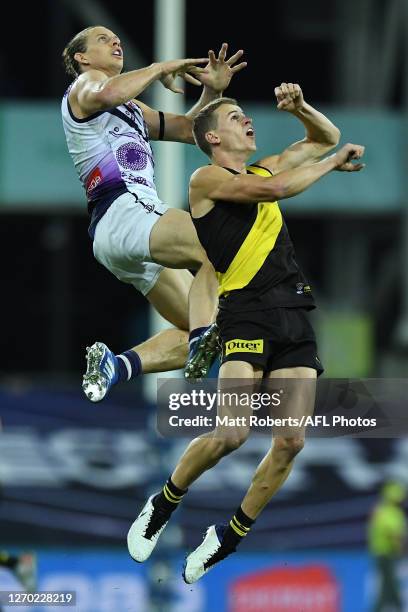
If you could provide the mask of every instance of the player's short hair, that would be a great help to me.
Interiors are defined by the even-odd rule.
[[[75,53],[82,53],[86,52],[89,32],[96,27],[101,27],[99,26],[90,26],[75,35],[66,46],[62,54],[63,64],[67,73],[74,78],[78,77],[82,71],[79,63],[74,59]]]
[[[234,99],[225,97],[221,97],[214,100],[207,104],[198,114],[193,121],[193,135],[196,143],[203,152],[210,157],[212,156],[212,149],[210,143],[206,140],[205,136],[207,132],[217,127],[217,117],[214,112],[223,104],[230,104],[237,105],[237,101]]]

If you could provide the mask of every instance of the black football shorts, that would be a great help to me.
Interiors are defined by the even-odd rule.
[[[308,310],[304,308],[288,308],[280,307],[248,312],[236,312],[228,310],[220,309],[217,319],[222,343],[222,363],[234,360],[244,361],[259,366],[266,372],[284,368],[307,367],[314,368],[319,376],[324,370],[317,353],[317,347],[315,334],[309,319]]]

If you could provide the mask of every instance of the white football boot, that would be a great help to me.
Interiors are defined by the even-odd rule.
[[[203,542],[191,553],[187,556],[183,571],[183,579],[187,584],[191,584],[197,581],[213,567],[217,563],[233,553],[236,549],[226,548],[222,548],[222,537],[228,525],[217,524],[209,527],[206,532]]]
[[[160,536],[167,524],[169,519],[168,513],[163,514],[163,511],[154,507],[152,501],[155,495],[151,495],[139,515],[133,523],[129,530],[127,538],[128,550],[132,558],[139,563],[143,562],[148,559],[156,545]]]
[[[90,347],[86,348],[87,369],[83,379],[82,387],[85,394],[88,399],[93,402],[99,402],[105,397],[112,386],[117,383],[119,374],[117,358],[109,348],[104,344],[100,342],[96,342]]]

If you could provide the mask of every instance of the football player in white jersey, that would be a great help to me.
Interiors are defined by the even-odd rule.
[[[116,356],[101,342],[96,343],[87,351],[87,368],[83,384],[84,393],[94,402],[103,399],[112,385],[144,373],[178,369],[185,364],[188,350],[188,332],[190,328],[190,352],[186,376],[199,377],[207,372],[217,352],[217,335],[213,321],[217,299],[217,283],[214,272],[200,244],[189,213],[163,204],[157,194],[154,182],[154,162],[149,140],[160,139],[193,144],[192,123],[195,116],[209,101],[220,96],[229,84],[232,76],[247,65],[239,61],[244,51],[240,50],[226,60],[227,44],[223,44],[217,57],[211,50],[207,58],[185,59],[154,63],[147,67],[123,73],[123,51],[119,37],[104,26],[94,26],[81,31],[68,43],[63,53],[65,68],[75,79],[66,92],[62,104],[63,123],[69,150],[87,194],[91,222],[90,229],[95,257],[122,281],[132,284],[145,295],[154,308],[174,326],[130,350]],[[134,99],[157,79],[172,92],[181,93],[175,82],[177,76],[204,88],[198,103],[184,115],[176,115],[154,110]],[[194,278],[188,269],[198,270]]]

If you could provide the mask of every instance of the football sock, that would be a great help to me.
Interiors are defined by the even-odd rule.
[[[249,532],[255,521],[246,515],[243,511],[241,507],[239,507],[229,523],[223,535],[222,542],[222,546],[234,549],[243,539]]]
[[[201,335],[210,327],[208,326],[203,326],[205,327],[200,327],[196,328],[190,332],[189,337],[189,352],[191,353],[194,349],[196,345],[197,342],[199,342]]]
[[[186,493],[188,489],[184,490],[180,489],[174,485],[170,476],[161,492],[154,497],[153,502],[154,507],[158,509],[164,510],[170,514],[176,509]]]
[[[128,350],[123,353],[116,356],[118,365],[118,369],[119,375],[118,382],[128,381],[136,377],[142,373],[142,366],[140,358],[138,354],[133,350]]]

